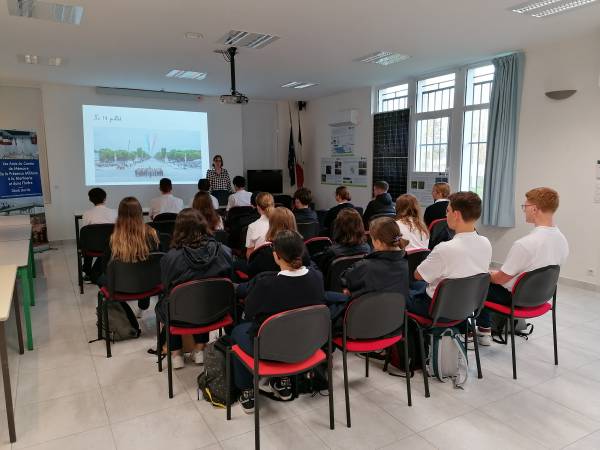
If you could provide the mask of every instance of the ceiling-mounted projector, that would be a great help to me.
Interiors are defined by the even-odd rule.
[[[237,52],[237,47],[230,47],[226,51],[220,50],[215,51],[221,53],[224,57],[230,64],[231,80],[231,94],[224,95],[220,96],[221,103],[226,104],[248,104],[248,97],[241,93],[236,90],[235,81],[235,56]]]

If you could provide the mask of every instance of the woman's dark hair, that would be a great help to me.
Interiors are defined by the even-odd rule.
[[[388,217],[379,217],[370,222],[369,230],[371,238],[374,240],[378,240],[391,249],[395,247],[402,249],[409,243],[404,239],[402,237],[399,227],[394,218]]]
[[[291,266],[296,270],[303,266],[303,255],[305,248],[303,240],[299,233],[289,230],[286,230],[278,232],[272,243],[273,249],[277,256]]]
[[[215,159],[219,158],[221,161],[221,167],[225,166],[224,165],[223,159],[221,155],[218,154],[214,156],[212,160],[213,163],[212,164],[214,168],[214,163]]]
[[[209,228],[207,222],[198,210],[191,208],[184,208],[177,216],[171,241],[171,248],[178,249],[184,247],[189,247],[196,248],[201,246],[207,238],[209,234]]]
[[[363,221],[359,213],[353,208],[343,208],[338,214],[333,225],[333,240],[338,244],[349,246],[354,246],[362,244],[366,241],[365,236],[365,231]]]
[[[207,223],[212,235],[216,230],[220,223],[220,218],[218,214],[213,207],[212,200],[209,193],[204,191],[200,191],[195,194],[192,205],[193,209],[198,210],[204,218]]]

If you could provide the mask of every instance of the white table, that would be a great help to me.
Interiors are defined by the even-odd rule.
[[[0,216],[0,227],[5,226],[26,225],[31,223],[30,215],[15,215],[13,216]]]
[[[11,305],[14,305],[15,317],[17,326],[19,349],[20,354],[24,353],[19,304],[17,292],[15,288],[15,284],[17,273],[17,265],[0,265],[0,361],[2,369],[3,381],[9,434],[11,443],[16,442],[16,436],[13,405],[7,351],[7,346],[5,332],[5,323],[8,319],[10,315]]]
[[[27,240],[31,239],[32,227],[30,223],[23,225],[9,225],[3,226],[0,222],[0,242],[12,241]]]

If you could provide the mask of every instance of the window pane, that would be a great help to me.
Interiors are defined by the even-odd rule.
[[[495,69],[493,65],[486,66],[469,69],[467,73],[466,94],[466,105],[469,106],[483,104],[488,104],[490,100],[491,89],[493,81]]]
[[[476,192],[481,196],[483,195],[487,141],[488,119],[489,109],[485,108],[465,112],[464,122],[461,177],[461,190],[468,190]]]
[[[385,112],[408,108],[408,84],[403,84],[379,90],[378,93],[378,112]]]
[[[439,118],[422,120],[417,121],[417,137],[415,159],[415,172],[445,172],[447,169],[447,152],[449,129],[449,117],[443,117]]]
[[[422,80],[417,83],[417,113],[436,111],[453,108],[455,80],[455,73],[445,75]]]

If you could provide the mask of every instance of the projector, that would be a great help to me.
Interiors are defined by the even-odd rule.
[[[229,95],[224,95],[220,96],[220,102],[224,104],[247,104],[248,102],[248,97],[240,93],[236,92]]]

